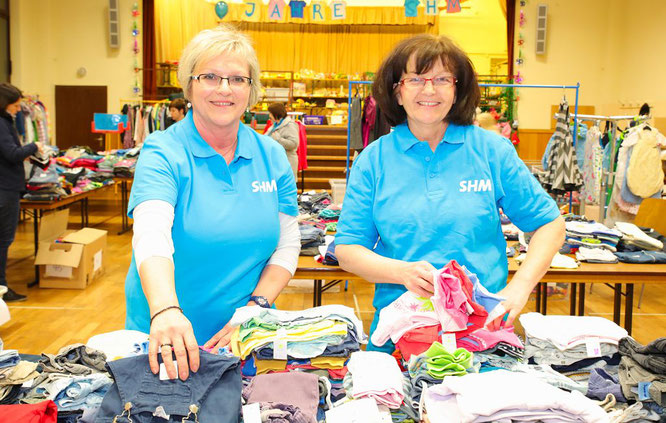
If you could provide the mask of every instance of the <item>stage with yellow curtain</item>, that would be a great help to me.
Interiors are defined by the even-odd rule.
[[[231,23],[252,37],[262,70],[287,71],[297,71],[305,68],[318,72],[352,74],[368,71],[375,72],[384,57],[399,40],[420,33],[438,33],[438,16],[425,16],[423,10],[419,10],[419,17],[405,18],[405,7],[346,7],[346,19],[332,21],[329,8],[324,6],[325,18],[323,22],[315,22],[310,19],[307,9],[303,20],[287,17],[279,23],[268,19],[266,5],[258,8],[259,15],[251,22],[243,20],[244,4],[229,4],[229,12],[221,21],[215,14],[215,4],[202,0],[155,0],[155,36],[157,62],[177,62],[183,48],[189,40],[201,30],[214,27],[221,23]]]

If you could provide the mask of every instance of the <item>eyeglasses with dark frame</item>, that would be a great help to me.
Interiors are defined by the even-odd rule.
[[[402,85],[411,88],[423,88],[428,80],[435,87],[450,87],[454,85],[458,82],[457,78],[453,76],[439,76],[434,78],[412,77],[404,78],[398,82],[398,85]]]
[[[227,77],[223,77],[213,73],[203,73],[205,74],[193,75],[191,77],[192,80],[196,80],[204,86],[208,88],[218,88],[221,84],[223,80],[226,80],[228,84],[231,88],[243,88],[252,85],[252,78],[244,76],[236,75],[229,76]]]

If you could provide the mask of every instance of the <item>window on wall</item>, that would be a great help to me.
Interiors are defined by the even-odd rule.
[[[10,45],[9,40],[9,0],[0,0],[0,82],[9,82],[10,74],[10,54],[9,49]]]

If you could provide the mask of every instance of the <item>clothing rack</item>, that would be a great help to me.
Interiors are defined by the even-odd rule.
[[[554,89],[559,89],[564,90],[571,89],[575,90],[575,94],[574,115],[578,116],[578,104],[580,88],[580,81],[574,85],[556,85],[534,84],[527,84],[479,83],[479,87],[521,88]],[[350,139],[351,125],[351,120],[349,115],[348,117],[347,139],[346,162],[346,179],[348,182],[349,174]],[[368,85],[373,83],[373,81],[349,81],[348,86],[348,111],[351,111],[352,89],[352,85]],[[577,121],[574,124],[574,145],[577,138],[578,130]],[[569,199],[569,210],[571,213],[572,207],[572,195],[570,192]]]
[[[348,182],[349,177],[350,161],[350,144],[351,122],[351,105],[353,96],[352,95],[352,86],[356,85],[357,92],[358,94],[358,86],[362,86],[371,85],[374,81],[367,81],[350,80],[348,83],[348,105],[347,109],[348,113],[347,120],[348,120],[347,131],[346,161],[345,171],[345,175],[346,185]]]
[[[611,168],[607,171],[602,169],[602,174],[599,201],[599,214],[598,221],[604,223],[608,209],[608,201],[610,196],[608,190],[609,185],[612,191],[615,173],[612,169],[615,162],[616,146],[616,138],[618,122],[627,120],[632,121],[643,122],[651,118],[649,115],[645,116],[638,116],[622,115],[612,116],[579,114],[575,113],[569,117],[575,120],[575,124],[580,121],[600,123],[602,121],[610,123],[610,164]],[[581,214],[584,214],[584,202],[581,202]],[[574,141],[574,146],[577,139],[575,136]]]

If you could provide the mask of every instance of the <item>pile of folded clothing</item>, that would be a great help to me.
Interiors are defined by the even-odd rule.
[[[127,177],[129,178],[134,176],[137,159],[133,158],[124,158],[113,165],[114,176],[123,177]]]
[[[106,154],[97,164],[97,172],[100,174],[108,175],[113,178],[114,170],[114,165],[120,161],[121,157],[115,154]]]
[[[589,248],[605,249],[611,252],[615,252],[618,243],[622,236],[622,234],[619,230],[611,229],[600,223],[592,221],[583,221],[579,219],[573,220],[571,216],[565,217],[566,233],[565,244],[569,246],[570,252],[574,252],[576,248],[581,246]]]
[[[301,237],[301,250],[300,255],[309,256],[315,256],[320,254],[318,247],[325,244],[325,225],[319,222],[307,221],[301,221],[299,224],[299,229]]]
[[[618,251],[615,255],[619,261],[627,263],[666,263],[666,246],[663,241],[665,238],[655,230],[648,228],[643,229],[633,224],[624,222],[616,222],[615,227],[622,232],[622,238],[618,246]]]
[[[95,158],[99,157],[95,153],[90,147],[84,146],[74,146],[65,151],[62,156],[56,158],[56,163],[62,166],[67,167],[86,167],[90,168],[94,170],[94,167],[91,167],[91,161],[93,157]],[[84,160],[80,162],[80,165],[74,165],[71,163],[82,157]],[[85,164],[87,166],[82,166]]]
[[[464,348],[458,348],[452,352],[446,350],[440,342],[434,342],[425,352],[418,355],[412,355],[408,363],[408,371],[405,383],[407,388],[406,393],[405,410],[407,414],[414,417],[418,416],[419,405],[423,391],[429,386],[441,383],[446,377],[455,376],[462,376],[468,373],[478,373],[478,366],[474,365],[474,354]]]
[[[242,377],[249,379],[255,376],[273,373],[296,372],[311,373],[327,379],[321,382],[327,387],[320,392],[328,394],[320,399],[320,415],[328,408],[330,400],[334,400],[344,397],[343,378],[347,371],[346,365],[351,354],[360,349],[360,344],[366,342],[366,336],[363,332],[362,322],[357,318],[351,308],[339,305],[329,305],[307,309],[303,311],[288,311],[250,307],[237,309],[229,324],[236,327],[230,342],[232,353],[242,359]]]
[[[395,358],[386,353],[374,351],[359,351],[353,353],[348,365],[348,372],[345,376],[344,381],[345,392],[347,397],[352,399],[373,398],[378,405],[382,405],[392,410],[404,409],[403,404],[405,397],[403,375]]]
[[[100,405],[104,396],[112,384],[112,380],[106,370],[106,357],[103,353],[81,344],[74,344],[61,348],[57,355],[43,354],[37,368],[40,372],[34,378],[29,389],[21,393],[19,398],[20,402],[33,404],[48,400],[54,401],[58,408],[58,417],[64,417],[68,414],[80,415],[96,412]]]
[[[32,201],[51,201],[56,200],[68,194],[62,187],[58,173],[55,166],[50,166],[46,169],[35,168],[35,173],[31,176],[26,185],[28,191],[23,197],[24,199]]]
[[[594,369],[601,369],[616,373],[620,358],[618,352],[618,344],[621,339],[627,336],[627,331],[608,319],[592,316],[563,316],[551,315],[545,316],[539,313],[527,313],[518,317],[525,332],[525,357],[532,363],[543,365],[549,365],[555,370],[580,383],[587,383]]]
[[[472,373],[458,377],[447,377],[439,384],[429,386],[423,394],[425,410],[431,423],[487,421],[548,421],[601,423],[609,421],[606,412],[600,406],[577,391],[566,392],[551,385],[528,373],[497,370],[492,372]]]
[[[645,404],[654,403],[661,407],[666,407],[666,338],[659,338],[644,346],[629,336],[620,340],[619,347],[621,358],[619,369],[619,382],[622,393],[626,399],[631,400],[641,401]]]
[[[314,191],[310,191],[303,193],[298,196],[299,214],[301,216],[301,220],[306,219],[313,219],[318,222],[319,213],[332,204],[332,199],[329,193],[325,191],[320,192]]]
[[[339,205],[331,204],[324,209],[320,211],[318,215],[320,222],[326,224],[326,231],[337,231],[337,225],[340,215],[341,211],[341,207]]]

